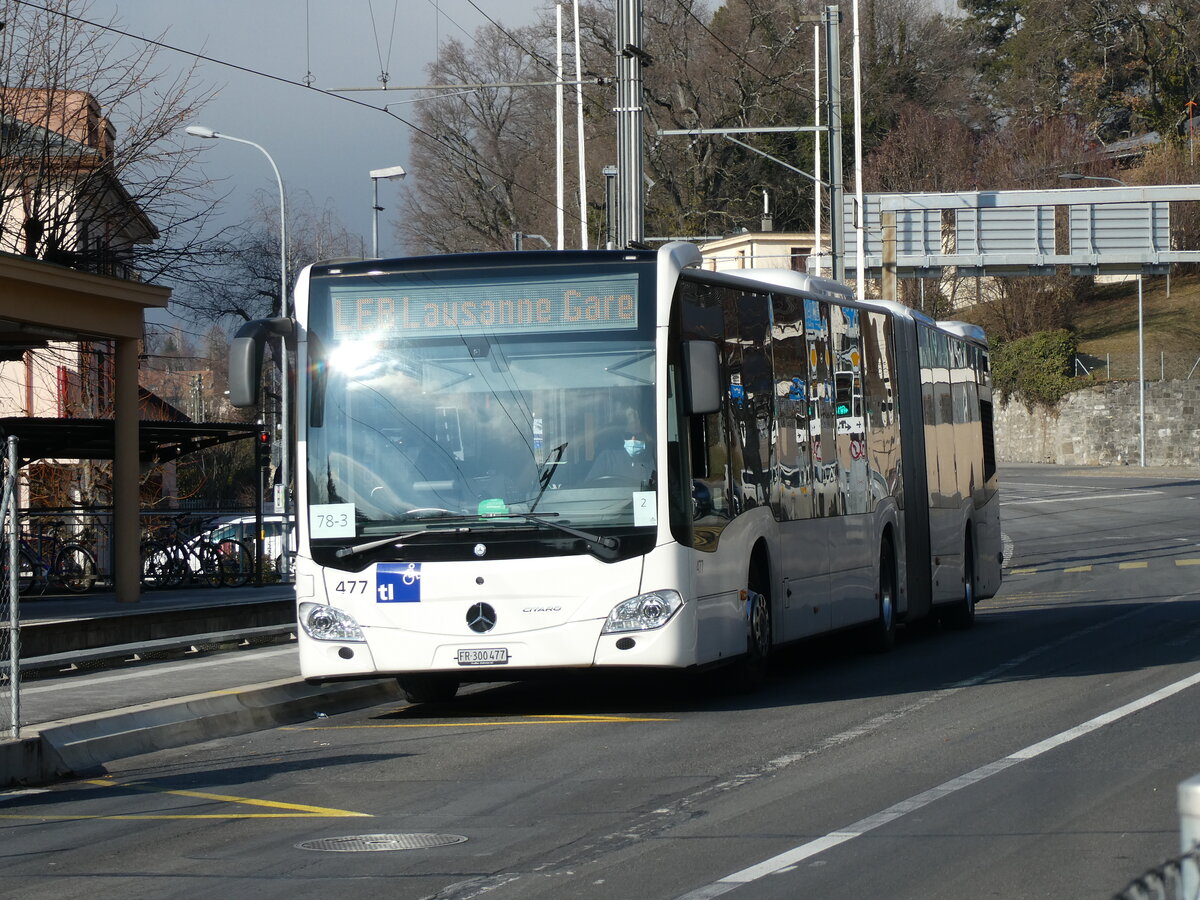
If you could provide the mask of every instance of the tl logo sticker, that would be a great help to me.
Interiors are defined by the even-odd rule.
[[[387,603],[420,602],[421,572],[419,563],[382,563],[377,566],[376,581],[377,603]]]

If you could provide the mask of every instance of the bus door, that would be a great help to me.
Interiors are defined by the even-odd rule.
[[[783,641],[828,631],[832,623],[829,595],[829,542],[821,499],[827,489],[824,452],[833,453],[833,428],[823,427],[820,407],[827,364],[823,366],[828,331],[827,317],[818,301],[778,294],[773,297],[772,349],[776,400],[777,464],[779,495],[775,510],[782,542],[777,555],[786,587],[780,621]],[[822,447],[823,436],[828,442]]]

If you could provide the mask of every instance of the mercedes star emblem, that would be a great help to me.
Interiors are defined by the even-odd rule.
[[[474,632],[481,633],[489,631],[496,625],[497,618],[495,610],[489,604],[480,602],[470,607],[466,617],[467,624]]]

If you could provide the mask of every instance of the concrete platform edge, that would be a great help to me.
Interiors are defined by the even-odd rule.
[[[45,724],[18,740],[0,740],[0,787],[33,786],[102,769],[104,762],[314,719],[317,713],[333,714],[404,699],[394,679],[310,685],[300,679],[287,679],[228,691],[215,692],[119,710],[107,714]]]

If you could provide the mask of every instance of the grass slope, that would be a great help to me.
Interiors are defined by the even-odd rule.
[[[1191,351],[1200,356],[1200,275],[1171,276],[1169,297],[1167,293],[1167,278],[1162,275],[1143,279],[1144,346],[1147,354],[1172,353]],[[1137,285],[1134,279],[1122,283],[1097,286],[1095,294],[1078,309],[1075,322],[1081,353],[1102,357],[1107,353],[1136,353],[1138,345]]]

